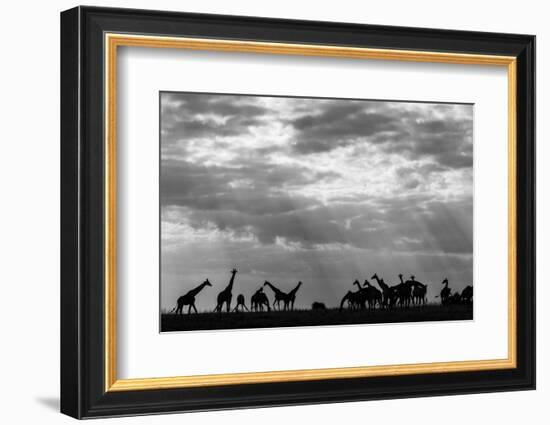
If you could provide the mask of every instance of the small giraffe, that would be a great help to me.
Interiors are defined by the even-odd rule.
[[[269,301],[266,294],[264,293],[263,288],[264,287],[260,287],[251,297],[250,303],[251,305],[251,310],[254,311],[263,311],[264,304],[266,306],[268,313],[270,310],[270,306]]]
[[[447,278],[445,278],[441,283],[445,285],[443,289],[442,289],[440,293],[441,303],[443,304],[447,304],[451,296],[451,290],[449,287],[449,283]]]
[[[427,291],[427,285],[415,280],[415,276],[411,276],[410,282],[412,283],[412,304],[425,305],[427,301],[426,297]]]
[[[245,298],[243,294],[239,294],[237,297],[237,304],[233,310],[234,312],[238,312],[239,310],[240,305],[243,308],[240,310],[244,309],[247,311],[249,311],[245,304]]]
[[[231,277],[228,286],[222,291],[218,294],[217,299],[217,305],[214,311],[217,312],[221,312],[224,304],[226,305],[227,312],[230,312],[230,307],[232,299],[232,290],[236,273],[238,271],[234,268],[231,272]]]
[[[195,297],[204,287],[208,286],[212,286],[207,278],[202,284],[193,289],[189,291],[184,295],[179,297],[177,301],[177,306],[170,312],[172,313],[175,311],[176,314],[183,314],[182,311],[184,306],[189,305],[188,314],[190,314],[192,308],[197,314],[197,310],[195,304]]]
[[[361,287],[360,283],[357,279],[353,282],[352,286],[355,285],[358,287],[358,291],[355,292],[355,297],[353,298],[355,301],[358,307],[362,309],[366,309],[367,297],[367,291],[366,289]]]
[[[360,308],[360,305],[361,301],[359,298],[359,291],[355,292],[348,290],[348,291],[344,296],[341,301],[339,311],[343,311],[344,305],[347,301],[347,305],[348,309],[352,310],[356,310]]]
[[[461,301],[468,303],[471,303],[473,298],[473,286],[471,285],[469,285],[465,287],[461,293],[460,298],[461,296]]]

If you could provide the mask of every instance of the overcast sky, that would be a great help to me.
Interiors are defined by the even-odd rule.
[[[460,290],[472,282],[473,200],[473,105],[458,105],[402,102],[172,93],[161,94],[161,306],[172,309],[178,296],[209,278],[214,287],[204,290],[197,298],[197,309],[213,310],[217,293],[226,286],[233,266],[238,269],[233,294],[243,293],[247,299],[266,279],[286,292],[302,280],[304,284],[297,295],[296,306],[309,306],[314,300],[335,306],[356,279],[363,281],[377,272],[388,284],[397,284],[399,272],[428,284],[430,300],[440,291],[442,280],[447,276],[453,289]]]

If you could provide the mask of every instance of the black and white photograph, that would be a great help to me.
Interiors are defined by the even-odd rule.
[[[473,319],[473,105],[403,101],[318,98],[176,92],[160,92],[160,102],[161,332],[172,331],[458,320]]]

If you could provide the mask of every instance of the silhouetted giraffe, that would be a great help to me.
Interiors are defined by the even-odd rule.
[[[348,308],[354,310],[359,308],[358,292],[356,292],[348,291],[344,296],[341,301],[339,310],[342,311],[343,308],[346,300],[348,304]]]
[[[270,311],[270,308],[269,301],[266,294],[264,293],[263,288],[264,287],[261,287],[252,295],[251,300],[251,310],[254,311],[263,311],[263,306],[265,305],[266,306],[268,311]]]
[[[410,280],[413,288],[412,296],[412,300],[413,304],[426,304],[427,300],[426,298],[427,290],[427,285],[423,284],[420,282],[415,280],[415,276],[413,275]]]
[[[245,299],[244,295],[240,294],[237,297],[237,304],[234,309],[233,311],[239,311],[239,306],[240,306],[247,311],[249,311],[245,304]]]
[[[214,311],[217,312],[221,312],[224,304],[226,304],[227,312],[230,312],[230,307],[232,299],[232,291],[234,280],[237,270],[233,269],[231,272],[231,277],[228,286],[222,291],[218,294],[217,299],[217,305]]]
[[[382,280],[384,279],[380,279],[376,273],[370,278],[376,280],[378,284],[382,291],[383,297],[383,305],[384,307],[388,307],[392,304],[393,296],[393,292],[391,288]]]
[[[404,282],[402,274],[399,274],[400,283],[392,287],[398,297],[399,302],[399,306],[403,307],[404,306],[408,307],[410,305],[412,296],[412,282],[408,281]],[[414,275],[413,278],[414,280]]]
[[[461,295],[457,292],[455,292],[455,293],[448,297],[446,303],[447,304],[460,304],[461,302]]]
[[[286,296],[287,294],[277,288],[269,282],[265,280],[264,285],[264,286],[268,286],[274,292],[275,298],[273,302],[273,307],[274,309],[276,304],[279,310],[280,308],[280,303],[282,300],[284,304],[286,301]]]
[[[441,291],[440,293],[441,301],[442,304],[446,304],[448,301],[451,294],[451,290],[448,285],[449,285],[448,279],[446,277],[442,282],[442,284],[446,285],[444,287]]]
[[[182,310],[185,305],[189,305],[188,314],[192,313],[190,312],[192,307],[197,314],[197,310],[195,304],[195,298],[202,289],[207,286],[212,286],[207,278],[204,282],[195,288],[189,291],[184,295],[179,297],[177,301],[177,306],[170,313],[176,312],[176,314],[183,314]]]
[[[362,288],[358,280],[356,279],[353,283],[352,285],[357,285],[358,289],[354,298],[356,302],[361,309],[365,309],[368,298],[366,289]]]
[[[473,298],[473,286],[469,285],[462,290],[460,297],[461,299],[461,301],[471,303]]]
[[[369,308],[375,308],[377,303],[381,306],[382,306],[382,301],[383,297],[382,292],[373,286],[365,279],[363,287],[364,287],[367,292],[367,301],[369,305]]]
[[[293,310],[297,291],[298,291],[302,284],[302,283],[303,282],[299,281],[296,287],[289,292],[286,296],[285,303],[285,311],[288,307],[291,310]]]

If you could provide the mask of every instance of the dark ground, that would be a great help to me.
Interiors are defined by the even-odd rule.
[[[177,316],[173,314],[161,314],[161,332],[196,330],[259,328],[352,324],[389,323],[458,320],[473,320],[473,309],[471,304],[447,305],[432,304],[427,306],[406,308],[363,310],[341,310],[335,308],[323,310],[307,310],[231,313],[205,313]]]

